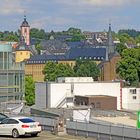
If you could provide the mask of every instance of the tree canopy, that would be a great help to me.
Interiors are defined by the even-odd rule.
[[[96,63],[91,61],[85,60],[78,60],[77,59],[76,64],[73,68],[71,67],[69,66],[71,65],[65,64],[58,63],[60,64],[58,64],[54,62],[51,62],[51,61],[46,64],[43,70],[43,74],[45,75],[44,80],[47,81],[54,81],[57,79],[55,78],[62,77],[74,77],[72,76],[79,77],[92,77],[95,79],[93,80],[98,80],[98,78],[100,74],[99,68],[98,68]]]
[[[54,81],[58,78],[56,77],[69,77],[74,76],[74,74],[73,70],[69,65],[65,65],[60,63],[58,64],[54,62],[50,62],[52,61],[48,62],[45,66],[43,70],[43,74],[45,75],[44,80],[47,81]]]
[[[26,104],[30,106],[34,104],[35,102],[35,84],[31,76],[26,76],[25,79],[25,96]]]
[[[118,45],[117,43],[116,50],[120,55],[122,55],[123,50],[127,49],[126,45],[122,43],[119,43]]]
[[[120,62],[118,63],[117,68],[117,73],[119,74],[120,78],[125,80],[125,81],[129,82],[131,86],[138,86],[140,79],[140,48],[134,48],[132,49],[125,49],[122,53],[122,58]]]
[[[18,42],[19,41],[19,37],[17,32],[13,32],[5,31],[4,32],[0,32],[0,40],[3,41],[12,41],[10,42],[14,41]]]
[[[76,64],[74,67],[74,71],[76,76],[79,77],[93,77],[94,80],[98,80],[99,75],[100,77],[100,72],[99,68],[98,68],[96,63],[92,61],[86,60],[78,60],[77,59]]]

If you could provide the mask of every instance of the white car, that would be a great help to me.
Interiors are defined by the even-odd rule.
[[[0,135],[10,135],[14,137],[15,138],[19,137],[21,135],[31,134],[31,136],[35,136],[39,135],[37,134],[41,132],[41,127],[39,123],[40,122],[36,122],[30,118],[26,117],[9,117],[11,118],[7,118],[3,120],[0,124]]]

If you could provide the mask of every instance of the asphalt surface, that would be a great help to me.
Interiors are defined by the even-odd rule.
[[[65,135],[57,136],[59,135],[54,135],[45,131],[41,132],[37,137],[26,136],[24,136],[17,138],[15,139],[17,140],[96,140],[93,138],[88,138],[75,136]],[[14,138],[7,136],[0,136],[0,140],[15,140]]]

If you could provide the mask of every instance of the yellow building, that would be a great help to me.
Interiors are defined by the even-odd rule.
[[[26,61],[25,68],[25,75],[29,75],[32,76],[34,81],[40,82],[44,81],[44,76],[42,72],[44,68],[44,67],[48,61],[53,61],[57,63],[67,64],[71,66],[71,67],[75,67],[74,66],[76,62],[76,59],[83,59],[93,61],[97,63],[98,64],[102,61],[106,59],[106,49],[104,48],[72,48],[67,54],[63,55],[45,55],[47,54],[40,55],[36,55],[32,56],[29,60]]]
[[[16,62],[21,62],[30,58],[31,56],[31,52],[28,50],[21,48],[20,49],[15,51],[15,56]]]

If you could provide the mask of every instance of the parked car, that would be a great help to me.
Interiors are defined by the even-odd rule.
[[[14,137],[15,138],[19,137],[21,135],[31,134],[31,136],[37,136],[39,132],[40,134],[41,130],[41,127],[39,123],[40,122],[37,122],[30,118],[24,117],[9,117],[11,118],[7,118],[3,120],[0,124],[0,135],[10,135]]]
[[[5,119],[9,117],[8,116],[2,113],[0,113],[0,122]]]

